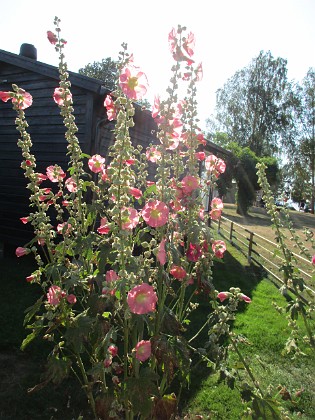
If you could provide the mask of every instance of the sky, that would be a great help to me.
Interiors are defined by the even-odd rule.
[[[59,58],[45,36],[48,29],[54,31],[54,17],[58,16],[61,20],[62,35],[67,41],[65,53],[69,70],[76,72],[87,64],[109,57],[116,61],[123,42],[128,43],[128,52],[134,54],[134,61],[146,73],[150,86],[147,98],[152,104],[155,93],[164,96],[171,76],[171,68],[174,63],[168,48],[168,34],[172,28],[182,25],[195,34],[196,40],[194,59],[197,63],[202,62],[204,74],[203,80],[198,84],[198,111],[201,129],[206,129],[206,119],[214,113],[217,88],[222,88],[224,84],[235,72],[248,65],[261,51],[270,51],[274,57],[287,59],[288,79],[301,82],[310,67],[315,67],[315,0],[161,0],[154,2],[150,0],[120,0],[116,1],[96,0],[55,0],[51,1],[37,0],[11,0],[2,2],[0,9],[1,18],[0,33],[0,49],[18,54],[22,43],[32,43],[37,49],[38,61],[57,66]]]

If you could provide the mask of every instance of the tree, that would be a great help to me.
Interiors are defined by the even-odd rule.
[[[118,76],[118,70],[116,62],[109,57],[99,62],[95,62],[87,64],[84,68],[80,68],[78,72],[83,75],[97,79],[103,82],[105,87],[112,91],[115,89]],[[151,106],[150,101],[143,99],[136,102],[140,105],[150,110]]]
[[[299,90],[300,104],[298,115],[298,125],[299,134],[296,140],[294,157],[294,168],[300,168],[300,172],[303,173],[303,178],[307,180],[310,186],[310,199],[311,203],[310,210],[314,215],[315,195],[315,68],[310,68],[305,77]]]
[[[291,90],[291,85],[287,79],[287,60],[280,58],[274,58],[269,51],[265,52],[261,51],[259,55],[246,67],[237,72],[227,81],[223,87],[217,91],[216,118],[222,128],[232,140],[241,146],[250,148],[257,156],[273,155],[279,151],[280,142],[287,144],[292,141],[291,135],[292,121],[292,109],[294,102]]]
[[[118,76],[118,72],[116,62],[109,57],[99,62],[95,62],[87,64],[84,68],[80,68],[78,72],[80,74],[95,78],[102,81],[104,84],[104,86],[110,90],[114,90]]]

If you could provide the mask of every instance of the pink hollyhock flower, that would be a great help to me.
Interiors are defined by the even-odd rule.
[[[136,188],[131,187],[129,190],[129,192],[134,198],[139,199],[142,195],[142,191]]]
[[[166,263],[167,259],[166,250],[165,252],[165,247],[166,239],[162,239],[159,245],[157,256],[157,259],[161,265],[164,265]]]
[[[111,356],[113,357],[117,356],[118,352],[118,347],[114,345],[110,345],[108,348],[108,350]]]
[[[196,81],[201,81],[203,78],[203,72],[202,63],[199,63],[195,72],[196,74]]]
[[[194,53],[195,41],[195,37],[193,33],[191,31],[186,38],[183,43],[183,48],[187,53],[189,57],[192,57]]]
[[[220,240],[215,240],[212,244],[212,249],[214,253],[217,258],[223,258],[224,254],[224,253],[226,250],[226,245],[224,241]]]
[[[158,200],[152,200],[154,201],[149,201],[143,208],[141,213],[143,218],[148,225],[152,227],[158,227],[162,226],[166,224],[168,220],[169,210],[166,204],[165,203]]]
[[[137,210],[131,207],[127,207],[129,208],[123,208],[122,211],[122,223],[121,228],[124,230],[131,230],[136,227],[139,222],[139,214]]]
[[[202,208],[204,207],[200,208],[199,212],[199,216],[201,220],[204,220],[204,208]]]
[[[129,307],[131,312],[137,314],[145,314],[150,312],[155,311],[155,307],[158,299],[153,287],[147,283],[143,283],[136,286],[128,292],[127,301]]]
[[[88,164],[90,170],[95,173],[103,172],[104,168],[105,158],[97,154],[95,154],[89,159]]]
[[[49,41],[52,45],[55,45],[58,41],[58,39],[56,35],[51,31],[47,31],[47,37]]]
[[[56,229],[59,234],[64,234],[66,236],[70,235],[70,234],[72,230],[72,226],[71,224],[67,222],[63,222],[58,224]]]
[[[152,118],[156,118],[158,115],[160,111],[160,98],[158,95],[154,97],[154,102],[152,110]]]
[[[315,265],[315,255],[313,255],[312,260],[312,264]]]
[[[218,209],[212,209],[210,212],[210,216],[211,220],[216,220],[220,219],[222,212],[222,210]]]
[[[211,204],[211,208],[216,209],[222,210],[224,206],[222,200],[220,198],[216,197],[217,198],[212,199]]]
[[[109,95],[107,95],[104,101],[104,105],[107,111],[108,120],[111,121],[116,119],[117,118],[116,109],[113,101],[111,96]]]
[[[119,278],[119,277],[115,271],[113,270],[108,270],[106,273],[105,278],[107,282],[113,282],[118,280]]]
[[[125,95],[129,98],[135,100],[140,100],[146,94],[148,86],[146,75],[136,66],[129,64],[123,68],[121,73],[119,77],[119,85]]]
[[[151,342],[147,340],[140,340],[135,347],[136,353],[135,357],[142,362],[143,362],[150,358],[151,354]]]
[[[159,160],[161,159],[161,153],[160,151],[155,148],[157,147],[152,146],[151,148],[147,149],[146,154],[147,159],[152,162],[155,163]]]
[[[202,254],[202,250],[200,246],[201,245],[190,243],[188,248],[186,252],[186,256],[188,260],[194,262],[198,261],[198,260]]]
[[[66,298],[69,304],[75,304],[77,300],[75,295],[73,294],[69,294]]]
[[[189,195],[190,194],[195,190],[199,188],[199,181],[196,177],[189,175],[188,175],[184,177],[181,182],[182,186],[182,189],[185,195]]]
[[[185,278],[187,274],[185,270],[185,269],[180,266],[174,265],[173,264],[170,270],[170,274],[175,278],[179,280],[181,280]]]
[[[72,177],[70,177],[65,181],[65,185],[69,192],[77,192],[78,190],[77,185],[75,181]]]
[[[212,174],[214,174],[216,178],[218,178],[220,174],[224,173],[226,168],[226,164],[225,163],[222,159],[218,158],[214,155],[209,155],[205,160],[205,166],[206,170]]]
[[[59,87],[60,88],[55,88],[53,96],[54,101],[60,106],[63,106],[65,101],[71,103],[72,101],[72,95],[69,91],[66,95],[66,93],[64,89]]]
[[[20,257],[28,254],[30,251],[29,249],[22,247],[17,247],[15,253],[17,257]]]
[[[130,166],[134,164],[135,163],[135,159],[131,158],[126,160],[124,162],[122,162],[128,166]]]
[[[66,175],[65,173],[59,165],[51,165],[46,168],[46,174],[48,178],[50,181],[55,183],[56,182],[62,181],[63,177],[64,179]]]
[[[0,91],[0,99],[4,102],[6,102],[11,99],[11,92]]]
[[[205,152],[196,152],[195,155],[196,159],[200,161],[206,160],[205,159]]]
[[[197,140],[198,140],[200,144],[205,145],[208,143],[206,141],[203,134],[201,133],[200,132],[197,136]]]
[[[43,181],[48,179],[47,176],[41,173],[36,173],[34,174],[35,176],[36,184],[39,185],[42,183],[40,182],[44,182]]]
[[[35,278],[35,276],[33,275],[29,275],[31,276],[27,276],[26,279],[27,282],[32,282]]]
[[[233,295],[229,292],[220,292],[219,294],[218,292],[217,298],[220,299],[221,303],[222,302],[228,298],[232,296]]]
[[[111,366],[112,362],[112,356],[110,356],[106,358],[103,363],[104,363],[105,368],[109,368]]]
[[[23,224],[27,224],[29,221],[29,217],[21,217],[20,219]]]
[[[211,205],[210,218],[213,220],[217,220],[221,217],[223,206],[224,208],[222,200],[219,198],[215,198],[211,201]]]
[[[97,230],[98,233],[103,235],[104,234],[108,234],[110,232],[110,228],[107,223],[108,223],[108,221],[106,217],[102,218],[101,217],[100,226]]]
[[[17,93],[16,96],[17,97],[12,97],[12,103],[16,103],[18,108],[23,110],[31,106],[33,101],[33,99],[31,95],[23,89],[19,88]]]
[[[245,301],[247,303],[251,303],[251,299],[249,297],[242,293],[239,293],[238,296],[239,299]]]
[[[48,303],[55,306],[58,305],[61,300],[65,295],[65,292],[58,286],[54,285],[50,287],[48,291],[47,296]]]
[[[176,35],[177,33],[175,29],[173,27],[168,36],[168,39],[170,51],[172,54],[175,50],[177,43]]]

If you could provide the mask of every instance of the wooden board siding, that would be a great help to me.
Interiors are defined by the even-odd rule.
[[[33,97],[33,105],[25,110],[26,118],[29,125],[27,130],[31,137],[33,145],[32,149],[37,161],[37,172],[45,172],[46,167],[56,163],[67,169],[68,159],[66,155],[67,149],[67,143],[65,137],[65,129],[58,105],[54,101],[52,97],[54,90],[58,85],[58,80],[17,66],[0,61],[0,91],[12,90],[12,82],[30,93]],[[29,207],[27,184],[21,166],[21,151],[17,145],[19,134],[14,125],[16,115],[12,108],[11,100],[0,104],[0,241],[9,242],[20,246],[32,238],[29,228],[21,223],[19,218],[25,216],[30,212]],[[71,91],[73,96],[75,120],[79,130],[77,136],[84,152],[90,153],[93,141],[93,107],[95,93],[79,87],[72,85]]]

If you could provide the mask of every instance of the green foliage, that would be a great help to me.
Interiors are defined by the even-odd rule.
[[[287,80],[287,61],[279,57],[275,59],[270,52],[261,51],[259,55],[246,67],[236,72],[217,93],[216,118],[221,128],[231,139],[242,147],[248,147],[259,157],[272,154],[279,150],[280,144],[287,145],[291,138],[291,122],[293,102],[290,85]]]
[[[111,91],[115,89],[116,83],[118,76],[118,70],[117,63],[109,57],[99,62],[88,63],[85,67],[79,69],[78,72],[83,75],[97,79],[103,82],[106,88]]]

